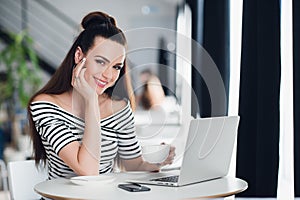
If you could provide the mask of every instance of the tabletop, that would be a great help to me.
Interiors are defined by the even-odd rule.
[[[178,187],[147,185],[152,190],[144,192],[129,192],[118,188],[118,184],[127,182],[125,181],[137,177],[152,175],[146,172],[139,172],[133,173],[127,172],[129,173],[113,173],[110,175],[114,178],[110,183],[98,181],[91,184],[81,185],[75,184],[69,179],[57,178],[59,179],[48,180],[37,184],[34,189],[38,193],[44,197],[51,198],[56,200],[75,199],[77,200],[82,199],[120,199],[124,200],[128,199],[133,200],[141,199],[146,200],[163,200],[170,199],[174,200],[181,199],[214,198],[230,196],[241,192],[247,189],[248,185],[247,182],[241,179],[233,177],[226,177],[189,185]],[[158,177],[164,173],[156,173]]]

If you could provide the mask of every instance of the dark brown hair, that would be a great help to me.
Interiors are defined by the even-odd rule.
[[[71,83],[73,66],[75,65],[74,57],[77,46],[81,48],[83,53],[85,54],[93,47],[95,38],[98,37],[102,37],[116,42],[126,47],[127,43],[124,33],[116,26],[116,22],[114,18],[102,12],[91,12],[83,18],[81,23],[83,30],[77,37],[63,61],[46,85],[35,94],[31,98],[28,105],[27,109],[29,124],[30,135],[33,143],[34,158],[37,164],[41,161],[46,162],[46,154],[45,149],[42,143],[41,138],[35,127],[32,117],[30,106],[31,103],[35,97],[41,94],[61,94],[65,92],[70,91],[72,87]],[[117,89],[123,91],[122,95],[117,98],[128,98],[130,102],[133,109],[135,108],[135,103],[133,95],[131,83],[129,75],[126,71],[127,70],[126,59],[123,67],[122,67],[119,77],[115,85],[107,89],[105,93],[110,97],[116,96],[114,91],[116,85],[123,87],[123,89]],[[117,84],[119,81],[123,81],[123,83]]]
[[[150,109],[152,105],[150,99],[151,101],[151,96],[148,89],[149,89],[149,83],[146,82],[143,87],[143,92],[141,96],[141,103],[142,107],[146,110],[149,110]]]

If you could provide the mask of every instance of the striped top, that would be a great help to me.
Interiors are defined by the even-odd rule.
[[[68,178],[76,175],[60,158],[58,155],[60,150],[69,143],[76,141],[81,142],[83,135],[85,125],[84,120],[76,116],[60,107],[50,102],[44,101],[31,102],[30,108],[37,132],[40,134],[42,142],[45,147],[48,165],[48,175],[49,179],[60,177],[64,177]],[[117,155],[122,159],[131,159],[139,157],[141,154],[141,148],[136,136],[134,122],[134,117],[129,103],[121,110],[108,117],[101,119],[101,130],[99,130],[99,134],[101,134],[101,153],[99,174],[113,172],[114,162]]]

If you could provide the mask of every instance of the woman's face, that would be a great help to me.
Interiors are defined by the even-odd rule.
[[[96,89],[98,95],[102,94],[106,89],[113,86],[120,75],[120,71],[124,65],[125,55],[125,47],[118,43],[109,39],[105,39],[101,37],[96,37],[94,42],[94,46],[87,52],[86,57],[85,67],[87,68],[85,74],[85,78],[88,83],[92,87]]]

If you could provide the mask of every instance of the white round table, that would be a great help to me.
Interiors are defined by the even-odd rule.
[[[68,179],[57,179],[45,181],[37,184],[34,189],[38,193],[42,196],[57,200],[62,200],[67,199],[71,200],[76,199],[99,199],[108,200],[106,199],[115,200],[139,200],[141,199],[146,200],[186,199],[209,198],[214,198],[230,196],[241,192],[247,189],[248,185],[245,181],[238,178],[230,177],[226,177],[180,187],[157,186],[153,185],[146,185],[152,189],[146,192],[129,192],[118,188],[118,184],[125,183],[126,180],[134,178],[143,174],[140,173],[134,174],[135,173],[117,173],[111,175],[115,177],[113,181],[108,183],[98,182],[86,185],[77,185],[73,183]],[[145,176],[145,172],[142,176]]]

